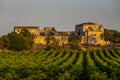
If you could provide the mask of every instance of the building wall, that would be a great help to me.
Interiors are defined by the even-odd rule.
[[[39,36],[39,33],[40,31],[38,27],[28,27],[30,26],[26,27],[22,26],[24,27],[16,27],[14,28],[14,32],[18,33],[19,35],[22,29],[27,29],[30,33],[35,35],[38,36]]]
[[[68,44],[68,36],[54,36],[57,41],[59,41],[59,45],[62,46],[64,44]]]
[[[36,38],[35,37],[34,42],[35,44],[39,44],[46,45],[45,37],[46,38],[45,36],[40,36]]]
[[[81,44],[85,44],[94,45],[105,45],[104,37],[103,38],[101,36],[103,35],[104,36],[104,28],[103,26],[96,23],[82,23],[84,24],[76,25],[75,30],[76,35],[78,35],[82,37]]]
[[[60,43],[58,45],[62,46],[64,44],[68,44],[68,36],[51,36],[53,37]],[[34,43],[37,44],[47,45],[46,44],[46,40],[45,40],[47,36],[39,36],[39,37],[34,39]]]
[[[103,36],[103,32],[93,31],[88,31],[86,34],[86,38],[85,36],[86,40],[85,38],[87,44],[94,45],[100,45],[98,44],[102,45],[106,45],[105,44],[104,38],[101,37],[102,34]],[[87,42],[87,40],[88,40],[88,41]]]
[[[40,30],[38,27],[34,27],[30,26],[32,27],[28,26],[18,26],[14,28],[14,32],[18,33],[19,35],[22,29],[27,29],[32,35],[33,33],[35,37],[34,42],[35,44],[39,44],[46,45],[46,41],[45,40],[47,36],[48,35],[45,35],[41,36],[41,32],[42,33],[46,34],[47,32],[55,30],[53,27],[45,27],[45,29],[44,30]],[[60,43],[58,45],[62,46],[62,44],[68,44],[68,36],[64,36],[60,35],[58,37],[56,34],[52,36]]]
[[[83,24],[83,32],[85,32],[85,30],[92,31],[98,31],[98,26],[100,25],[96,24]]]
[[[44,30],[45,32],[50,31],[55,31],[55,28],[53,27],[45,27]]]

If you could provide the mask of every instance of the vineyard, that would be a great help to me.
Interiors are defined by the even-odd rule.
[[[105,50],[91,51],[73,50],[75,51],[67,50],[69,51],[65,50],[58,51],[60,50],[52,51],[54,50],[44,51],[45,50],[41,51],[31,52],[32,51],[25,52],[1,51],[0,54],[0,80],[41,80],[82,80],[120,80],[120,50],[114,50],[110,49],[112,50]]]

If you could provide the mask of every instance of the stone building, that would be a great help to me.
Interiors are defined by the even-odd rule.
[[[88,22],[86,23],[79,24],[75,26],[75,31],[65,31],[67,32],[58,31],[53,27],[46,27],[42,30],[38,28],[40,27],[36,26],[16,26],[14,27],[14,31],[19,34],[20,33],[22,29],[26,29],[32,34],[35,36],[34,43],[37,44],[41,44],[45,45],[47,44],[45,39],[47,39],[45,38],[49,35],[52,35],[58,42],[59,40],[59,44],[58,45],[62,46],[64,44],[68,44],[69,40],[69,38],[72,38],[76,36],[80,36],[81,37],[81,41],[80,44],[93,45],[104,45],[106,44],[104,40],[104,29],[103,25],[100,25],[96,23]]]
[[[46,40],[45,40],[48,35],[53,36],[58,42],[59,40],[59,44],[58,45],[62,46],[64,44],[68,44],[68,36],[70,33],[68,32],[64,32],[56,31],[54,27],[45,27],[44,30],[39,29],[39,27],[37,26],[15,26],[14,28],[14,32],[18,33],[19,35],[22,29],[27,29],[30,33],[34,35],[35,38],[34,41],[35,44],[39,44],[46,45]]]
[[[32,34],[36,37],[40,36],[39,35],[39,33],[40,31],[38,26],[15,26],[14,28],[14,32],[18,33],[19,35],[22,29],[26,29]]]
[[[79,24],[75,26],[75,33],[77,36],[81,36],[81,43],[80,41],[81,44],[94,45],[105,45],[104,36],[104,29],[103,25],[100,25],[96,23],[86,22],[88,23],[85,23]]]

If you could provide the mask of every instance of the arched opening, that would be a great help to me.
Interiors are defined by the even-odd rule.
[[[49,37],[50,36],[54,36],[55,35],[54,32],[48,32]]]

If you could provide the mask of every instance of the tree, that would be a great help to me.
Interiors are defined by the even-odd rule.
[[[5,36],[0,37],[0,43],[1,47],[5,48],[9,48],[10,47],[10,43],[11,41],[9,39],[8,35],[3,35]]]
[[[46,44],[47,45],[51,44],[50,43],[50,36],[48,36],[45,38]]]
[[[34,36],[34,35],[30,33],[27,29],[22,29],[20,33],[21,36],[25,38],[23,39],[27,42],[25,43],[27,47],[27,49],[33,48],[32,47],[34,43],[34,41],[33,41],[35,37]]]
[[[3,48],[4,44],[4,43],[1,39],[0,41],[0,49]]]
[[[109,41],[115,43],[120,43],[120,32],[119,32],[115,30],[111,30],[105,29],[104,32],[104,37],[105,41]]]
[[[0,39],[0,43],[2,46],[3,47],[11,50],[20,51],[27,49],[31,49],[34,43],[33,40],[34,38],[32,34],[29,34],[31,33],[27,30],[23,29],[20,34],[18,34],[14,32],[12,32],[7,35],[1,37]]]
[[[25,37],[29,37],[33,39],[34,39],[34,35],[30,33],[27,29],[22,29],[20,33],[21,36]]]
[[[48,35],[45,39],[47,46],[47,50],[52,49],[57,49],[59,46],[59,41],[57,40],[52,36],[50,36]]]
[[[27,48],[27,45],[25,44],[26,42],[24,39],[24,37],[19,35],[20,34],[14,33],[16,32],[12,32],[8,34],[9,39],[10,41],[10,45],[9,49],[17,51],[21,51]]]
[[[74,49],[73,50],[77,49],[81,49],[80,44],[78,43],[80,43],[82,38],[80,37],[82,36],[74,36],[74,37],[69,39],[70,43],[69,41],[69,45],[70,49]]]

